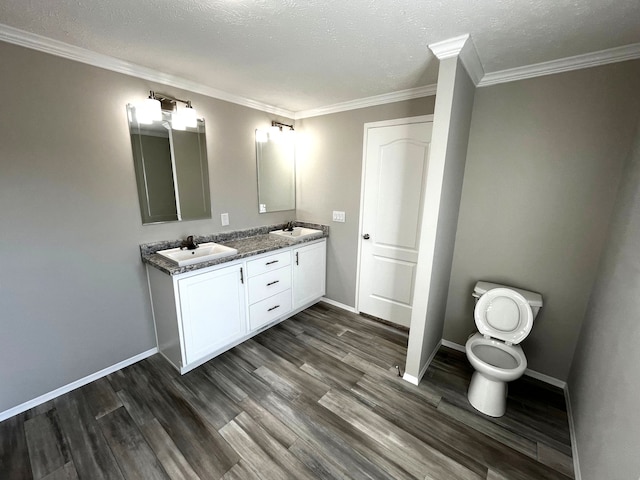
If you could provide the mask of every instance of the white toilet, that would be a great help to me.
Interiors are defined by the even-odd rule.
[[[476,299],[474,314],[475,322],[479,332],[471,335],[465,345],[466,355],[475,370],[468,391],[468,398],[473,407],[486,415],[497,417],[504,415],[506,408],[507,383],[522,376],[528,364],[524,352],[518,344],[526,338],[530,332],[534,321],[542,305],[542,296],[537,293],[488,282],[480,281],[475,286],[473,295]]]

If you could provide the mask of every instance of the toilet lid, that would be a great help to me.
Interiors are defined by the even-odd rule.
[[[528,336],[533,325],[533,314],[530,306],[526,299],[516,291],[506,288],[496,288],[488,291],[479,298],[474,311],[475,322],[480,333],[513,344],[518,344]]]

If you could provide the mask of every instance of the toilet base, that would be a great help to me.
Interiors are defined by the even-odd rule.
[[[471,380],[468,391],[468,399],[472,406],[479,411],[489,416],[495,417],[499,417],[503,416],[506,410],[507,382],[491,380],[477,371],[475,371]]]

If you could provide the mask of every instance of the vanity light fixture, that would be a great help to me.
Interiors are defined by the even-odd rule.
[[[278,142],[282,139],[284,134],[294,133],[294,126],[275,121],[272,121],[272,124],[268,131],[269,137],[272,140]],[[283,131],[283,127],[289,128],[287,129],[289,130]]]
[[[193,107],[190,100],[184,100],[165,94],[150,91],[149,98],[140,104],[136,105],[136,111],[139,123],[149,123],[162,120],[162,110],[172,112],[172,128],[178,130],[185,130],[187,127],[192,128],[197,128],[197,122],[198,116],[196,111]],[[186,104],[184,107],[179,107],[178,103]]]
[[[270,140],[276,142],[282,140],[284,134],[290,134],[294,132],[294,126],[275,121],[271,121],[271,126],[267,129],[256,129],[256,141],[260,143],[264,143]],[[283,131],[283,127],[285,127],[289,130]]]

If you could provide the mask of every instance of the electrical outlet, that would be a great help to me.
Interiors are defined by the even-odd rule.
[[[229,224],[229,214],[227,213],[222,213],[221,216],[221,225],[224,226],[228,226]]]
[[[346,221],[346,216],[344,211],[333,211],[333,216],[332,218],[334,222],[338,222],[343,223]]]

